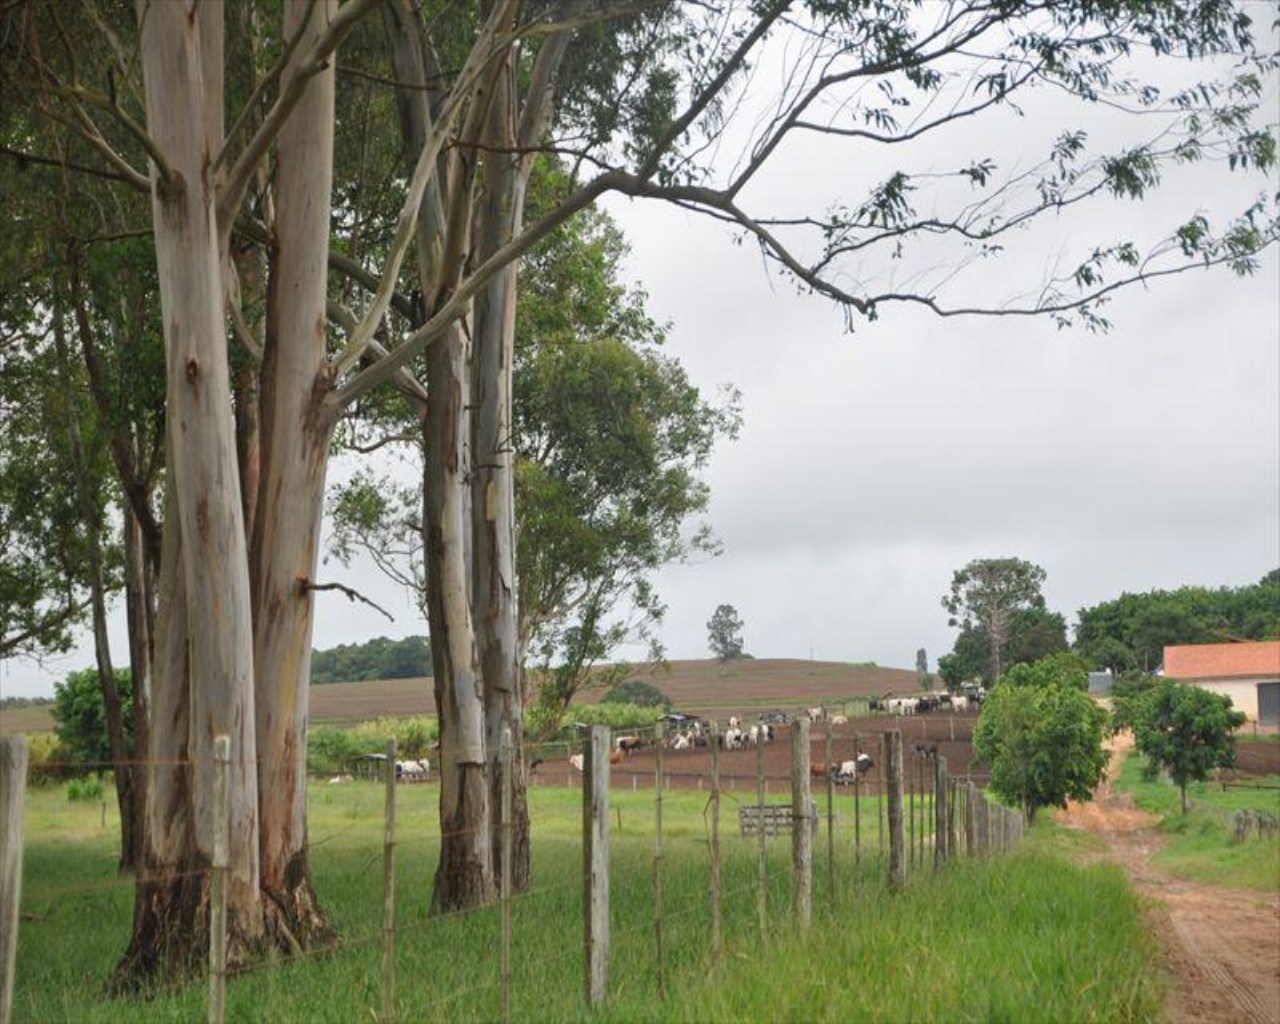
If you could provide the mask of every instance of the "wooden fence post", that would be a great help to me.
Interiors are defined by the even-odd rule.
[[[25,736],[0,737],[0,833],[0,1024],[8,1024],[11,1018],[17,951],[24,837],[24,806],[28,764],[28,752]]]
[[[655,839],[653,865],[654,903],[654,923],[658,995],[660,1000],[666,1001],[662,897],[662,871],[663,849],[662,816],[663,792],[662,786],[665,739],[663,725],[659,723],[656,734],[655,767]]]
[[[213,746],[214,796],[214,813],[210,920],[210,979],[208,1018],[210,1024],[223,1024],[225,1017],[227,893],[227,870],[229,862],[229,796],[230,738],[225,735],[215,737]]]
[[[583,783],[584,917],[586,992],[588,1005],[594,1008],[603,1002],[607,993],[609,938],[609,830],[608,807],[610,729],[606,726],[590,726],[588,742],[585,746]]]
[[[710,856],[710,910],[711,926],[710,943],[712,963],[719,963],[723,952],[721,869],[720,848],[720,786],[719,763],[720,735],[718,722],[712,720],[710,732],[711,753],[710,838],[709,848]]]
[[[764,742],[759,742],[756,747],[757,809],[757,871],[758,893],[757,906],[760,935],[762,946],[768,938],[767,920],[767,856],[766,852],[765,805]]]
[[[885,855],[886,843],[887,782],[888,764],[890,757],[890,745],[887,731],[881,735],[881,755],[880,759],[883,766],[878,789],[877,812],[877,836],[878,852],[881,857]]]
[[[513,910],[513,774],[515,766],[513,736],[510,727],[502,730],[500,752],[502,779],[500,813],[501,851],[501,936],[500,1019],[503,1024],[509,1024],[511,1013]]]
[[[966,781],[965,788],[965,838],[966,854],[970,857],[977,855],[977,814],[976,807],[977,803],[976,786],[972,781]]]
[[[808,929],[812,922],[812,827],[810,801],[810,719],[801,715],[794,724],[792,753],[792,828],[795,913],[801,929]]]
[[[916,830],[915,781],[912,777],[912,769],[906,768],[906,764],[914,764],[914,760],[905,762],[903,775],[906,792],[907,818],[907,864],[910,870],[914,870],[916,863]]]
[[[906,872],[906,857],[903,815],[903,758],[902,735],[900,731],[895,730],[888,733],[886,737],[888,752],[886,771],[889,835],[889,884],[891,889],[898,890],[905,886]]]
[[[828,717],[825,726],[825,756],[826,774],[827,850],[828,908],[833,914],[835,907],[835,869],[834,846],[834,792],[832,738],[832,725]]]
[[[854,812],[854,861],[855,867],[860,866],[861,837],[860,795],[862,771],[860,767],[855,771],[853,800]],[[856,732],[853,738],[854,742],[853,749],[855,760],[860,752],[860,738]],[[857,876],[855,871],[855,881]]]
[[[944,869],[949,854],[948,843],[948,786],[947,759],[943,756],[937,756],[934,761],[935,771],[935,802],[934,806],[935,830],[935,840],[934,862],[935,870]]]
[[[984,856],[990,852],[990,804],[986,795],[985,791],[979,791],[975,819],[975,831],[978,853]]]
[[[383,925],[382,992],[382,1021],[387,1022],[394,1021],[395,898],[396,764],[398,749],[397,739],[393,737],[387,741],[385,750],[384,851],[384,902]]]

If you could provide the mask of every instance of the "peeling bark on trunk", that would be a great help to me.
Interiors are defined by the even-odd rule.
[[[429,405],[423,426],[427,454],[424,485],[424,523],[428,578],[428,616],[432,647],[435,694],[441,729],[440,858],[433,886],[431,912],[441,913],[478,906],[494,896],[484,741],[484,725],[480,683],[476,676],[465,539],[469,531],[465,417],[466,345],[462,330],[455,326],[428,354]]]
[[[319,410],[330,385],[325,358],[325,307],[334,120],[334,72],[332,64],[309,82],[302,100],[279,136],[277,217],[268,307],[267,343],[262,374],[261,481],[252,546],[257,725],[262,761],[260,792],[263,888],[282,916],[268,926],[282,929],[291,945],[308,946],[329,936],[328,924],[308,878],[306,844],[306,748],[313,611],[312,584],[316,570],[331,428]],[[293,0],[286,6],[285,33],[290,37],[305,23],[301,52],[322,32],[335,7],[331,1],[307,16],[308,4]]]
[[[157,687],[153,755],[148,821],[147,878],[139,885],[133,942],[122,966],[121,981],[157,973],[166,978],[181,972],[207,949],[207,875],[194,873],[208,864],[212,850],[212,746],[215,735],[229,735],[233,752],[229,786],[231,848],[228,881],[230,963],[242,962],[263,944],[263,920],[259,880],[257,753],[253,696],[253,650],[247,551],[232,417],[226,346],[222,262],[217,231],[215,186],[209,175],[222,134],[222,11],[220,5],[149,3],[140,12],[148,130],[169,167],[152,167],[153,219],[166,350],[169,451],[170,516],[166,517],[163,594],[158,640],[167,677]],[[177,674],[179,633],[186,671]],[[175,749],[178,728],[185,734],[185,749]],[[189,772],[172,763],[186,757],[193,763]]]
[[[501,864],[503,837],[499,819],[504,778],[501,750],[501,736],[508,727],[519,750],[523,745],[523,724],[515,565],[514,452],[512,400],[517,273],[514,262],[495,273],[477,298],[471,401],[473,434],[472,523],[474,544],[473,587],[478,655],[484,692],[494,870]],[[516,150],[514,55],[508,52],[497,77],[485,133],[486,151],[483,168],[478,258],[482,262],[508,242],[521,225],[527,178]],[[512,878],[516,891],[527,889],[530,875],[529,820],[522,757],[513,761]]]

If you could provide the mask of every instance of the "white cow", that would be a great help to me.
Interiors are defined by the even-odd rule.
[[[953,695],[951,698],[951,708],[954,713],[967,713],[970,709],[970,702],[968,697],[963,695]]]
[[[918,698],[891,698],[885,702],[890,714],[905,715],[915,715],[919,706],[919,702]]]
[[[849,720],[848,716],[842,715],[832,715],[829,720],[832,725],[843,725],[848,724]]]
[[[580,773],[584,771],[584,755],[580,753],[569,756],[568,760],[571,767]]]

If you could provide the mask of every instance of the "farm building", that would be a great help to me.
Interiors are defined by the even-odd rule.
[[[1214,692],[1230,697],[1235,707],[1245,713],[1251,721],[1264,726],[1280,726],[1280,641],[1258,641],[1221,644],[1168,646],[1164,650],[1164,674],[1168,677],[1197,685]]]

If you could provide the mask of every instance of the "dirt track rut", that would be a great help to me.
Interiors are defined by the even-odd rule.
[[[1140,892],[1152,900],[1149,918],[1174,982],[1167,1010],[1171,1024],[1280,1024],[1280,894],[1227,888],[1174,877],[1152,866],[1150,858],[1162,845],[1156,818],[1136,808],[1130,795],[1113,793],[1106,783],[1090,803],[1071,806],[1059,820],[1095,833],[1107,841],[1110,856],[1124,868]],[[1114,779],[1132,744],[1128,737],[1118,737],[1113,747],[1109,777]]]

